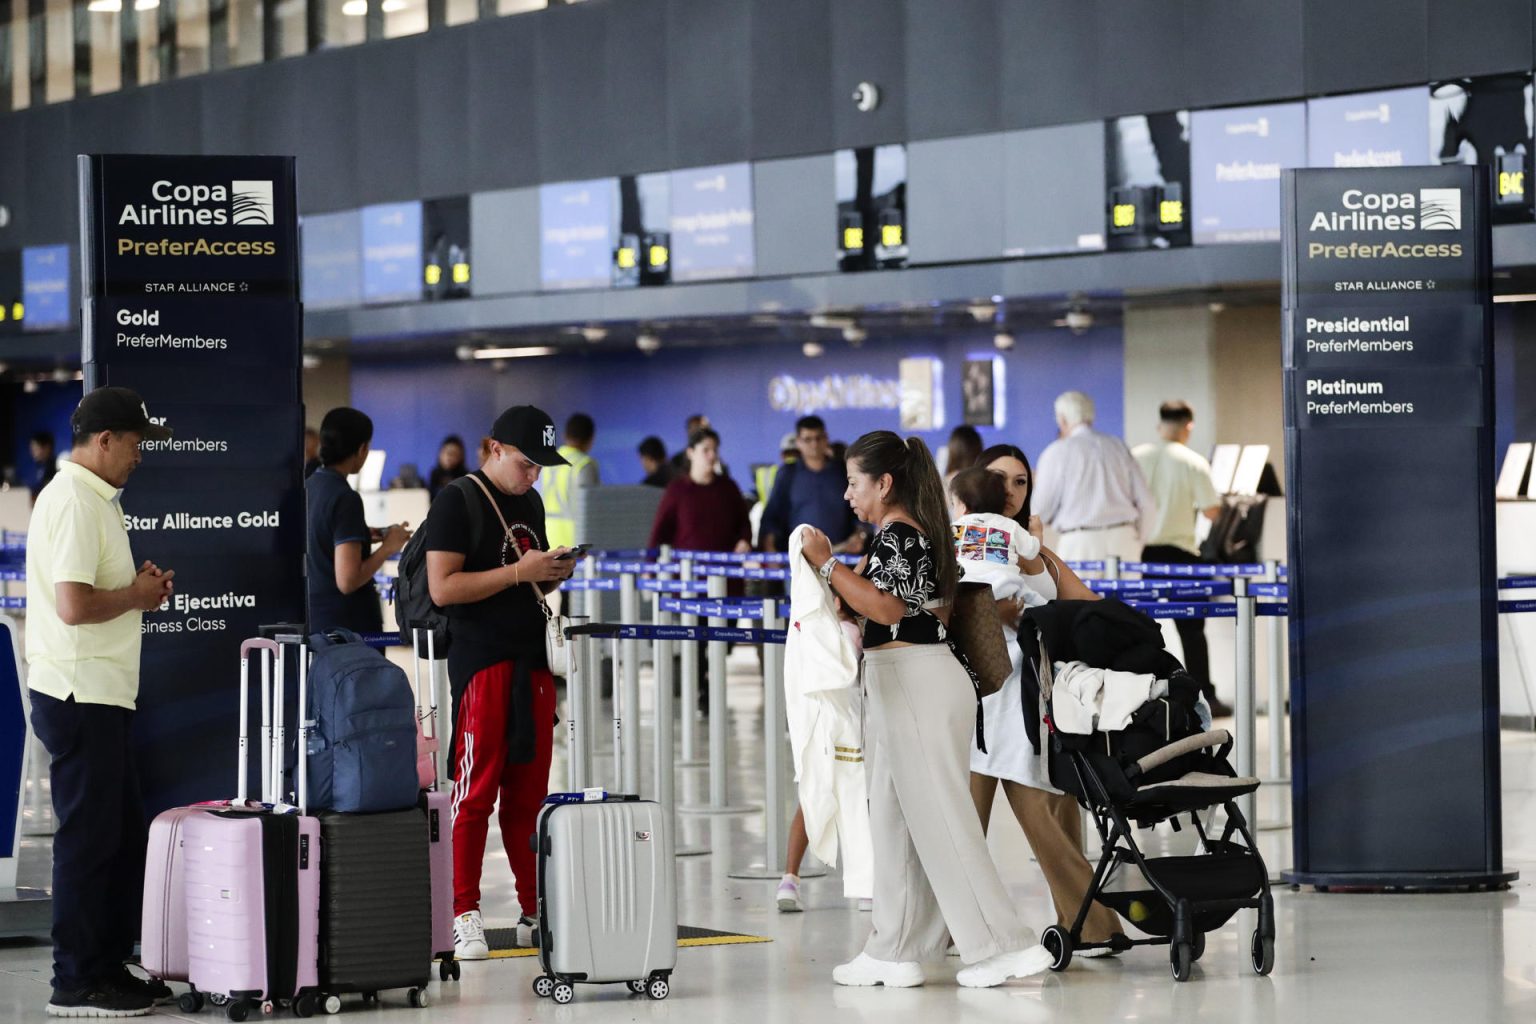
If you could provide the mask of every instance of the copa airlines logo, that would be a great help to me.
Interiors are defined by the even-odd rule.
[[[1462,190],[1458,188],[1423,188],[1416,192],[1368,192],[1358,189],[1345,190],[1340,199],[1342,210],[1319,210],[1314,215],[1309,228],[1310,232],[1367,231],[1459,231],[1462,227]]]
[[[150,187],[150,203],[124,204],[118,220],[119,226],[217,226],[233,224],[243,226],[272,226],[275,222],[274,181],[233,181],[229,186],[202,184],[187,185],[159,179]]]
[[[231,194],[233,221],[236,225],[257,226],[272,226],[274,222],[274,183],[270,180],[238,180],[231,183]]]
[[[1242,135],[1249,134],[1265,138],[1270,136],[1270,121],[1268,117],[1262,116],[1251,122],[1240,122],[1228,123],[1223,127],[1226,135]]]

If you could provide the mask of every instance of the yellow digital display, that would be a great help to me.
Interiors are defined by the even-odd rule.
[[[2,302],[0,302],[0,322],[6,321],[7,317],[7,306]]]
[[[904,230],[902,224],[887,224],[881,226],[881,245],[887,248],[901,247],[904,243]]]
[[[1498,190],[1500,196],[1523,196],[1525,192],[1524,171],[1515,172],[1500,172],[1498,176]]]
[[[1114,205],[1112,209],[1112,222],[1115,227],[1123,228],[1135,226],[1136,220],[1136,204],[1124,203]]]
[[[618,268],[627,270],[637,267],[637,254],[635,248],[627,247],[621,247],[617,250],[616,261]]]
[[[1162,200],[1159,206],[1159,215],[1160,223],[1167,225],[1173,225],[1182,224],[1184,219],[1184,210],[1182,201],[1176,200]]]
[[[660,245],[651,245],[648,254],[649,265],[653,268],[659,268],[667,265],[669,258],[669,250],[666,246]]]
[[[453,263],[452,272],[452,279],[455,284],[463,285],[468,283],[470,279],[470,268],[468,263],[463,262]]]
[[[435,286],[440,283],[442,276],[442,270],[440,266],[436,264],[427,264],[424,270],[424,277],[426,285],[431,286]]]
[[[864,249],[864,233],[862,227],[845,227],[843,231],[843,248],[852,252]]]
[[[24,319],[24,304],[20,301],[13,303],[12,310],[12,319],[19,321]]]

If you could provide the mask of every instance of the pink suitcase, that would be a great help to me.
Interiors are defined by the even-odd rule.
[[[142,916],[141,965],[151,975],[166,981],[188,981],[183,842],[183,824],[189,819],[230,805],[229,801],[217,801],[168,809],[151,822],[147,852]],[[272,667],[279,657],[276,642],[256,639],[241,644],[241,670],[238,787],[241,801],[248,796],[247,784],[249,656],[253,650],[262,656],[262,720],[263,786],[269,785],[271,728],[270,705]]]
[[[279,650],[269,752],[263,759],[264,788],[273,805],[259,810],[235,806],[194,815],[181,823],[190,991],[179,1004],[186,1013],[200,1010],[204,997],[227,998],[228,1019],[241,1022],[257,1007],[265,1015],[287,1002],[301,1018],[340,1005],[319,992],[321,822],[307,814],[307,758],[297,758],[297,808],[282,802],[282,752],[285,748],[283,675]],[[307,706],[306,658],[299,657],[299,709]],[[299,750],[307,749],[307,725],[300,714]],[[262,640],[246,644],[278,650],[274,642]]]
[[[425,685],[422,678],[420,652],[423,638],[419,629],[415,633],[413,646],[414,678],[418,717],[426,726],[422,733],[431,740],[431,786],[423,795],[430,837],[429,858],[431,881],[432,946],[434,958],[439,961],[439,976],[443,981],[460,979],[461,967],[454,957],[452,825],[451,795],[439,789],[440,727],[434,636],[431,630],[426,630],[427,674]]]

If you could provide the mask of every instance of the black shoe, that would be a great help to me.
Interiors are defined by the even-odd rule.
[[[132,973],[127,966],[122,966],[117,972],[103,979],[104,986],[126,993],[146,995],[156,1005],[168,1005],[175,1001],[175,994],[169,986],[157,978],[151,977],[140,977]]]
[[[1232,707],[1214,696],[1207,699],[1207,702],[1210,708],[1213,719],[1230,717],[1235,713]]]
[[[104,984],[81,990],[67,990],[55,989],[52,997],[46,1008],[46,1013],[53,1017],[86,1018],[112,1018],[145,1016],[152,1012],[154,1000],[143,992],[130,992]]]

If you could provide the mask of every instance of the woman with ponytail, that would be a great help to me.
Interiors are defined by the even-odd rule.
[[[840,985],[910,987],[923,984],[922,960],[942,960],[952,939],[966,965],[956,979],[966,987],[989,987],[1046,970],[1053,960],[1019,918],[997,872],[970,801],[967,783],[970,749],[977,722],[975,690],[966,671],[946,644],[945,619],[959,579],[943,487],[929,450],[921,440],[883,431],[863,435],[848,451],[846,499],[860,519],[877,527],[863,574],[833,559],[829,538],[809,530],[801,554],[863,620],[869,796],[875,879],[871,933],[859,957],[834,969],[833,980]]]

